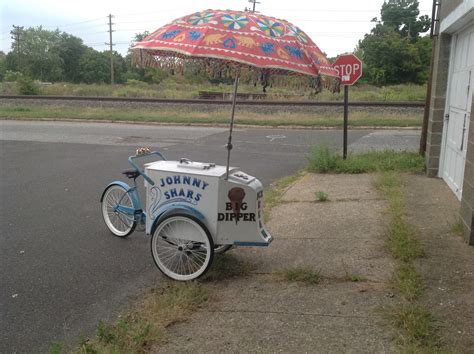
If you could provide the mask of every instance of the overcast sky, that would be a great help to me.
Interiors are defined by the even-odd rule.
[[[242,10],[253,5],[246,0],[223,1],[215,0],[184,0],[178,1],[140,0],[136,1],[88,0],[71,1],[65,0],[0,0],[0,50],[6,52],[10,51],[11,42],[10,31],[13,25],[28,27],[39,26],[52,30],[57,29],[82,38],[85,44],[99,50],[107,49],[104,42],[108,42],[108,14],[114,15],[113,40],[116,44],[115,49],[123,54],[125,54],[135,33],[154,30],[178,17],[206,9],[223,9]],[[256,10],[263,14],[285,19],[298,26],[309,35],[320,48],[330,56],[335,56],[347,52],[352,52],[357,43],[375,25],[370,21],[375,17],[380,17],[380,8],[385,0],[286,0],[260,0],[261,3],[256,5]],[[432,0],[420,0],[420,15],[426,14],[431,16]]]

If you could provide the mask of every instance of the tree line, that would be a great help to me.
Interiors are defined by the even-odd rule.
[[[419,16],[419,0],[387,0],[382,6],[380,19],[374,18],[374,28],[360,40],[354,52],[364,62],[364,75],[361,82],[378,85],[413,83],[422,84],[426,82],[429,70],[431,51],[431,39],[427,36],[421,36],[430,28],[430,20],[428,16]],[[53,31],[47,30],[40,26],[22,30],[21,35],[14,38],[11,49],[7,54],[0,52],[0,80],[13,80],[20,74],[35,80],[50,82],[93,83],[110,83],[110,51],[98,51],[84,44],[82,39],[57,29]],[[116,51],[112,52],[114,63],[114,82],[123,83],[130,79],[158,83],[170,74],[158,69],[138,69],[131,64],[130,54],[123,56]],[[141,40],[148,32],[136,34],[134,41]]]

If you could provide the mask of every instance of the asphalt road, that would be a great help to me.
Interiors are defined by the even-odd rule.
[[[121,177],[120,172],[128,167],[127,158],[137,147],[146,146],[161,149],[169,159],[189,158],[193,160],[224,164],[226,157],[227,130],[218,128],[154,126],[114,124],[0,121],[0,352],[31,352],[46,351],[54,341],[77,341],[81,334],[91,334],[100,319],[113,319],[131,298],[138,296],[146,288],[163,284],[164,279],[154,265],[149,250],[149,239],[142,233],[136,232],[126,239],[112,237],[101,220],[99,199],[103,189],[110,181]],[[305,155],[312,145],[324,142],[337,147],[341,147],[342,133],[336,130],[307,130],[253,129],[235,129],[233,153],[230,163],[259,178],[266,186],[277,178],[293,173],[305,165]],[[349,151],[391,147],[399,149],[417,149],[419,133],[415,131],[380,131],[356,130],[349,133]]]

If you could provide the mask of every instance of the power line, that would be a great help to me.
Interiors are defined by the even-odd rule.
[[[43,26],[41,27],[47,28],[51,28],[68,27],[75,26],[84,24],[94,22],[101,20],[103,20],[103,17],[98,17],[100,18],[91,19],[83,21],[66,24],[54,25]]]
[[[365,13],[380,13],[380,9],[376,10],[372,9],[371,10],[365,9],[349,9],[345,10],[337,9],[301,9],[300,8],[296,9],[295,8],[289,9],[277,9],[269,8],[265,10],[272,11],[282,11],[287,12],[291,11],[304,12],[326,12],[347,13],[352,13],[356,12]],[[432,10],[430,10],[418,10],[421,12],[428,12]]]

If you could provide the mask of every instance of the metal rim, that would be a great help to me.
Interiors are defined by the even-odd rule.
[[[151,249],[153,258],[158,268],[167,276],[175,280],[182,281],[192,280],[198,278],[206,272],[212,262],[214,251],[213,252],[214,245],[207,229],[195,218],[185,215],[175,215],[167,218],[160,222],[153,235],[151,241]]]
[[[117,210],[117,206],[121,205],[128,208],[134,208],[131,197],[123,187],[118,185],[111,185],[105,192],[102,202],[102,212],[104,221],[111,232],[118,237],[124,237],[132,233],[136,225],[135,216]]]
[[[214,254],[222,254],[224,253],[233,247],[233,245],[225,244],[227,245],[215,245],[214,250]]]

